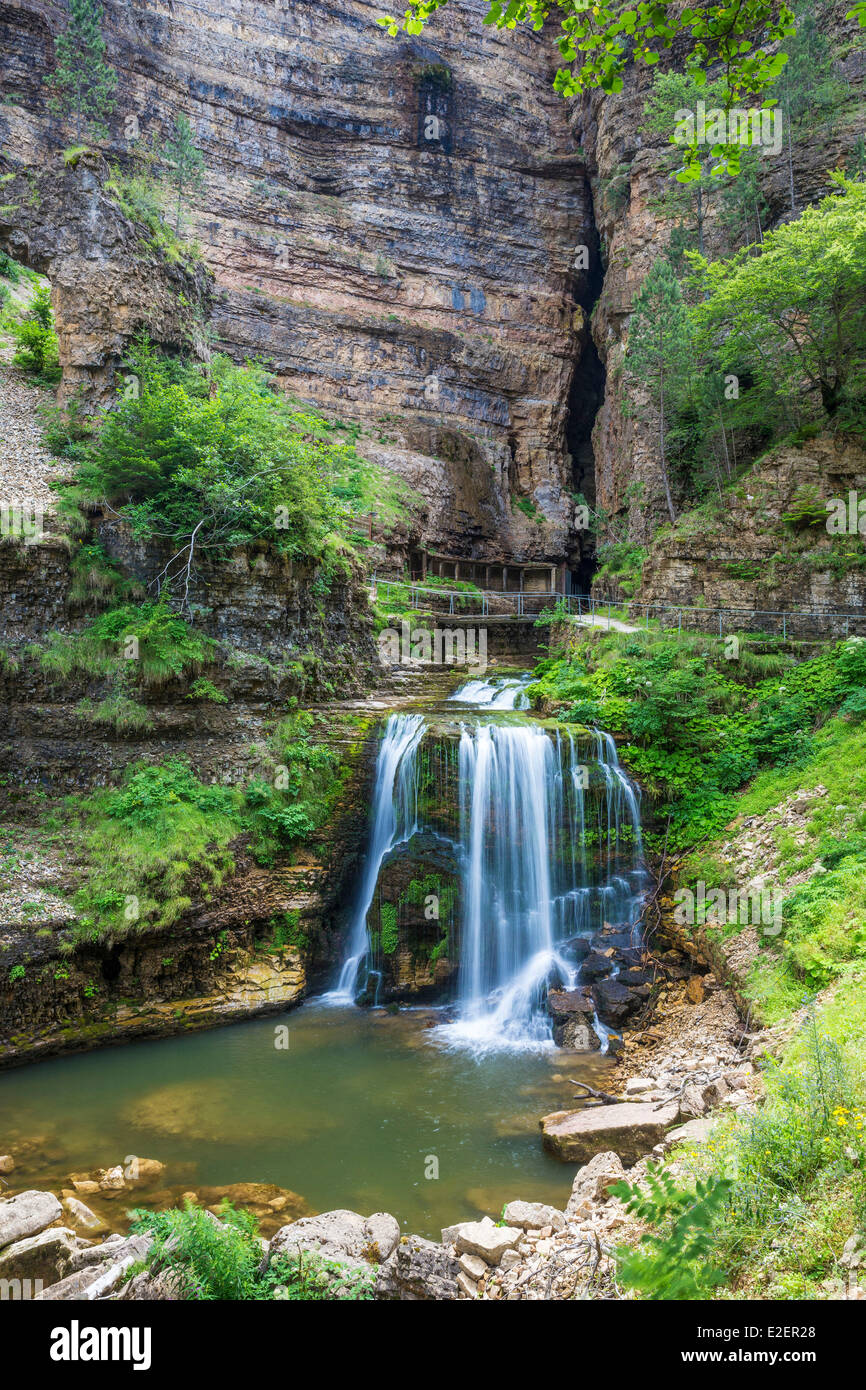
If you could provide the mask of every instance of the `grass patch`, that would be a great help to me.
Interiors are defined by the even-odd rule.
[[[139,763],[128,768],[120,785],[69,798],[40,817],[43,832],[68,847],[77,885],[72,902],[78,917],[65,936],[65,948],[71,950],[78,941],[115,940],[131,932],[170,927],[197,902],[209,902],[236,867],[232,842],[244,843],[263,866],[311,841],[335,813],[367,728],[367,721],[348,714],[326,721],[347,735],[347,746],[332,746],[320,741],[314,715],[299,711],[278,722],[266,747],[256,749],[263,772],[242,785],[207,784],[198,778],[186,759],[170,758],[158,765]],[[88,708],[82,715],[97,722],[128,721],[127,727],[136,728],[140,716],[137,710],[104,702],[109,708]]]
[[[188,1202],[184,1208],[158,1212],[139,1210],[133,1213],[132,1231],[152,1235],[153,1244],[145,1266],[155,1273],[169,1270],[185,1298],[196,1301],[227,1300],[329,1301],[370,1299],[375,1276],[375,1267],[360,1271],[304,1252],[298,1255],[277,1255],[263,1261],[256,1219],[249,1213],[236,1210],[226,1201],[220,1206],[217,1222],[204,1210]]]
[[[714,1255],[725,1272],[729,1296],[741,1298],[810,1299],[827,1297],[828,1285],[845,1274],[838,1262],[846,1240],[866,1224],[866,1127],[866,1096],[862,1068],[863,1045],[866,1040],[866,1001],[859,972],[850,977],[851,992],[837,998],[803,1026],[779,1064],[772,1064],[767,1074],[767,1101],[753,1116],[732,1116],[715,1125],[709,1145],[685,1154],[696,1176],[732,1180],[727,1203],[714,1228]]]

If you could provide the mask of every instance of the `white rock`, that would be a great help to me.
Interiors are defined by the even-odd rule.
[[[150,1182],[161,1176],[165,1169],[165,1164],[158,1160],[138,1157],[136,1156],[131,1159],[126,1168],[126,1175],[131,1181]]]
[[[82,1202],[74,1197],[67,1197],[62,1200],[62,1205],[68,1217],[79,1230],[89,1233],[97,1233],[106,1228],[106,1222]]]
[[[368,1218],[343,1208],[311,1217],[304,1217],[279,1229],[271,1241],[271,1255],[297,1252],[301,1249],[356,1268],[384,1263],[393,1252],[400,1238],[400,1224],[388,1213],[375,1213]]]
[[[130,1255],[117,1263],[110,1266],[108,1270],[87,1286],[82,1294],[83,1300],[94,1300],[101,1297],[117,1288],[126,1272],[135,1262],[134,1256]]]
[[[636,1095],[647,1091],[653,1089],[656,1083],[653,1079],[644,1077],[633,1077],[626,1083],[625,1090],[625,1095]]]
[[[483,1277],[489,1270],[488,1263],[478,1255],[465,1253],[458,1258],[458,1264],[461,1270],[471,1279],[476,1281]]]
[[[62,1214],[61,1204],[53,1193],[29,1190],[0,1202],[0,1248],[38,1233],[59,1219]]]
[[[457,1274],[457,1285],[459,1290],[468,1297],[473,1298],[477,1298],[478,1292],[476,1283],[463,1272]]]
[[[102,1173],[99,1179],[99,1189],[105,1191],[118,1191],[123,1189],[126,1185],[122,1167],[119,1165]]]
[[[458,1254],[466,1253],[480,1255],[489,1265],[497,1265],[505,1250],[516,1247],[523,1237],[522,1230],[510,1226],[500,1227],[487,1217],[478,1222],[461,1223],[454,1243]]]
[[[607,1201],[609,1195],[607,1189],[612,1184],[625,1178],[625,1171],[619,1156],[611,1151],[596,1154],[588,1163],[580,1168],[574,1178],[572,1193],[566,1208],[566,1217],[572,1220],[583,1207],[585,1202]]]
[[[512,1201],[506,1205],[502,1216],[509,1226],[521,1227],[526,1230],[543,1228],[549,1226],[556,1230],[562,1229],[565,1224],[564,1214],[555,1208],[544,1204],[519,1201]]]

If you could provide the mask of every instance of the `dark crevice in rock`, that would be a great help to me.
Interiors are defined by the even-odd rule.
[[[594,213],[587,234],[588,268],[578,276],[574,292],[575,299],[585,315],[585,328],[569,391],[566,442],[571,461],[571,486],[574,493],[580,494],[592,508],[596,499],[596,465],[592,437],[593,426],[604,399],[605,371],[589,328],[591,314],[602,292],[604,276],[591,192],[587,189],[588,202]],[[579,592],[588,592],[597,565],[594,536],[583,531],[579,536],[580,545],[577,563],[572,569],[572,588]]]

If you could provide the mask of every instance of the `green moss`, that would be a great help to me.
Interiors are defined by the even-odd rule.
[[[391,955],[396,951],[398,943],[397,908],[393,903],[384,902],[380,906],[381,947],[384,954]]]

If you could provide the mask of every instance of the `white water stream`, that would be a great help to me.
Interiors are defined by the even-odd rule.
[[[639,806],[636,790],[620,765],[612,736],[600,731],[564,733],[510,717],[491,719],[488,712],[514,709],[529,679],[469,682],[449,699],[468,708],[459,721],[458,781],[460,804],[459,840],[454,847],[460,875],[459,970],[452,1018],[431,1031],[437,1042],[481,1052],[503,1049],[525,1050],[552,1046],[551,1020],[544,1004],[550,986],[579,982],[579,964],[569,959],[568,942],[609,925],[632,933],[644,887]],[[378,756],[370,839],[347,945],[347,954],[331,1000],[344,1003],[365,988],[370,971],[367,919],[384,859],[419,830],[416,755],[427,728],[422,714],[393,714],[387,722]]]

